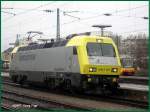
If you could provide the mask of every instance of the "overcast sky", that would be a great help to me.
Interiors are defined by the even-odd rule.
[[[16,34],[21,34],[21,37],[25,36],[26,32],[31,31],[39,31],[43,32],[46,37],[47,35],[47,38],[55,38],[56,36],[56,9],[60,7],[60,25],[61,37],[67,36],[69,34],[73,33],[77,33],[91,31],[98,31],[98,29],[90,27],[94,24],[111,24],[112,26],[113,27],[106,29],[109,31],[122,35],[123,37],[124,38],[130,34],[144,33],[148,34],[148,20],[144,19],[141,18],[144,17],[148,17],[148,1],[118,1],[120,2],[110,1],[106,2],[102,1],[35,1],[27,1],[18,1],[14,2],[6,1],[2,1],[1,6],[2,9],[1,14],[1,20],[2,24],[1,29],[2,33],[1,37],[2,43],[2,51],[7,48],[10,47],[9,43],[13,43],[14,42],[16,38]],[[65,10],[67,12],[72,11],[72,13],[66,13],[68,14],[75,17],[66,16],[62,15]],[[104,16],[105,13],[110,13],[113,15],[111,16]],[[54,12],[48,13],[42,10],[51,10]],[[14,8],[12,9],[6,9],[8,8]],[[16,14],[15,16],[12,14]]]

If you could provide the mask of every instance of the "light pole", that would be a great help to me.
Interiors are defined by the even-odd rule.
[[[56,41],[59,41],[60,39],[60,16],[59,12],[60,14],[60,10],[61,9],[57,8],[57,13],[56,11],[57,15],[57,20],[56,25],[57,23],[56,32]],[[42,10],[49,13],[55,12],[52,10],[46,9],[48,10]]]
[[[57,9],[57,22],[56,35],[56,41],[59,41],[60,39],[60,17],[59,13],[60,11],[58,7]]]
[[[56,32],[56,41],[60,41],[60,10],[61,9],[57,8],[57,13],[56,11],[57,15],[57,22],[56,25],[57,23]],[[77,19],[81,19],[78,17],[76,17],[69,14],[67,13],[79,12],[77,11],[62,11],[64,15],[65,16],[69,16]],[[47,9],[48,10],[43,10],[43,11],[51,13],[55,11],[51,10]]]

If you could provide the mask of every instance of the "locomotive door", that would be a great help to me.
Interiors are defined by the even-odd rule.
[[[66,56],[67,68],[67,72],[75,73],[79,73],[80,69],[79,71],[79,65],[78,60],[77,51],[76,47],[72,46],[71,47],[67,47],[66,52]]]
[[[65,52],[66,56],[66,61],[67,67],[66,65],[67,69],[66,67],[67,71],[68,72],[72,72],[72,68],[71,70],[72,66],[72,57],[73,59],[72,51],[72,47],[67,47],[65,51],[66,53]]]

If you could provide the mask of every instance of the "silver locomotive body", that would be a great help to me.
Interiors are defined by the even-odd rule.
[[[24,83],[25,81],[41,83],[45,82],[46,83],[50,83],[51,81],[51,79],[58,79],[57,84],[55,80],[55,85],[58,85],[65,82],[63,81],[66,81],[71,80],[71,84],[75,86],[79,86],[77,81],[80,81],[80,71],[79,67],[78,58],[73,52],[75,48],[75,47],[70,46],[70,47],[61,46],[63,47],[55,47],[42,49],[30,50],[18,51],[12,61],[10,65],[10,75],[15,82],[19,81],[19,83]]]

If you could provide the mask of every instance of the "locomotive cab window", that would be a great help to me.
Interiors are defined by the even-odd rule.
[[[115,51],[112,45],[113,44],[103,44],[105,43],[101,44],[102,48],[102,50],[103,56],[110,57],[115,57],[116,55],[115,56]]]
[[[98,43],[87,43],[87,52],[89,56],[102,56],[101,45]]]
[[[99,43],[87,43],[87,52],[88,56],[100,56],[111,57],[115,57],[116,55],[115,56],[115,51],[112,45],[111,44]]]

